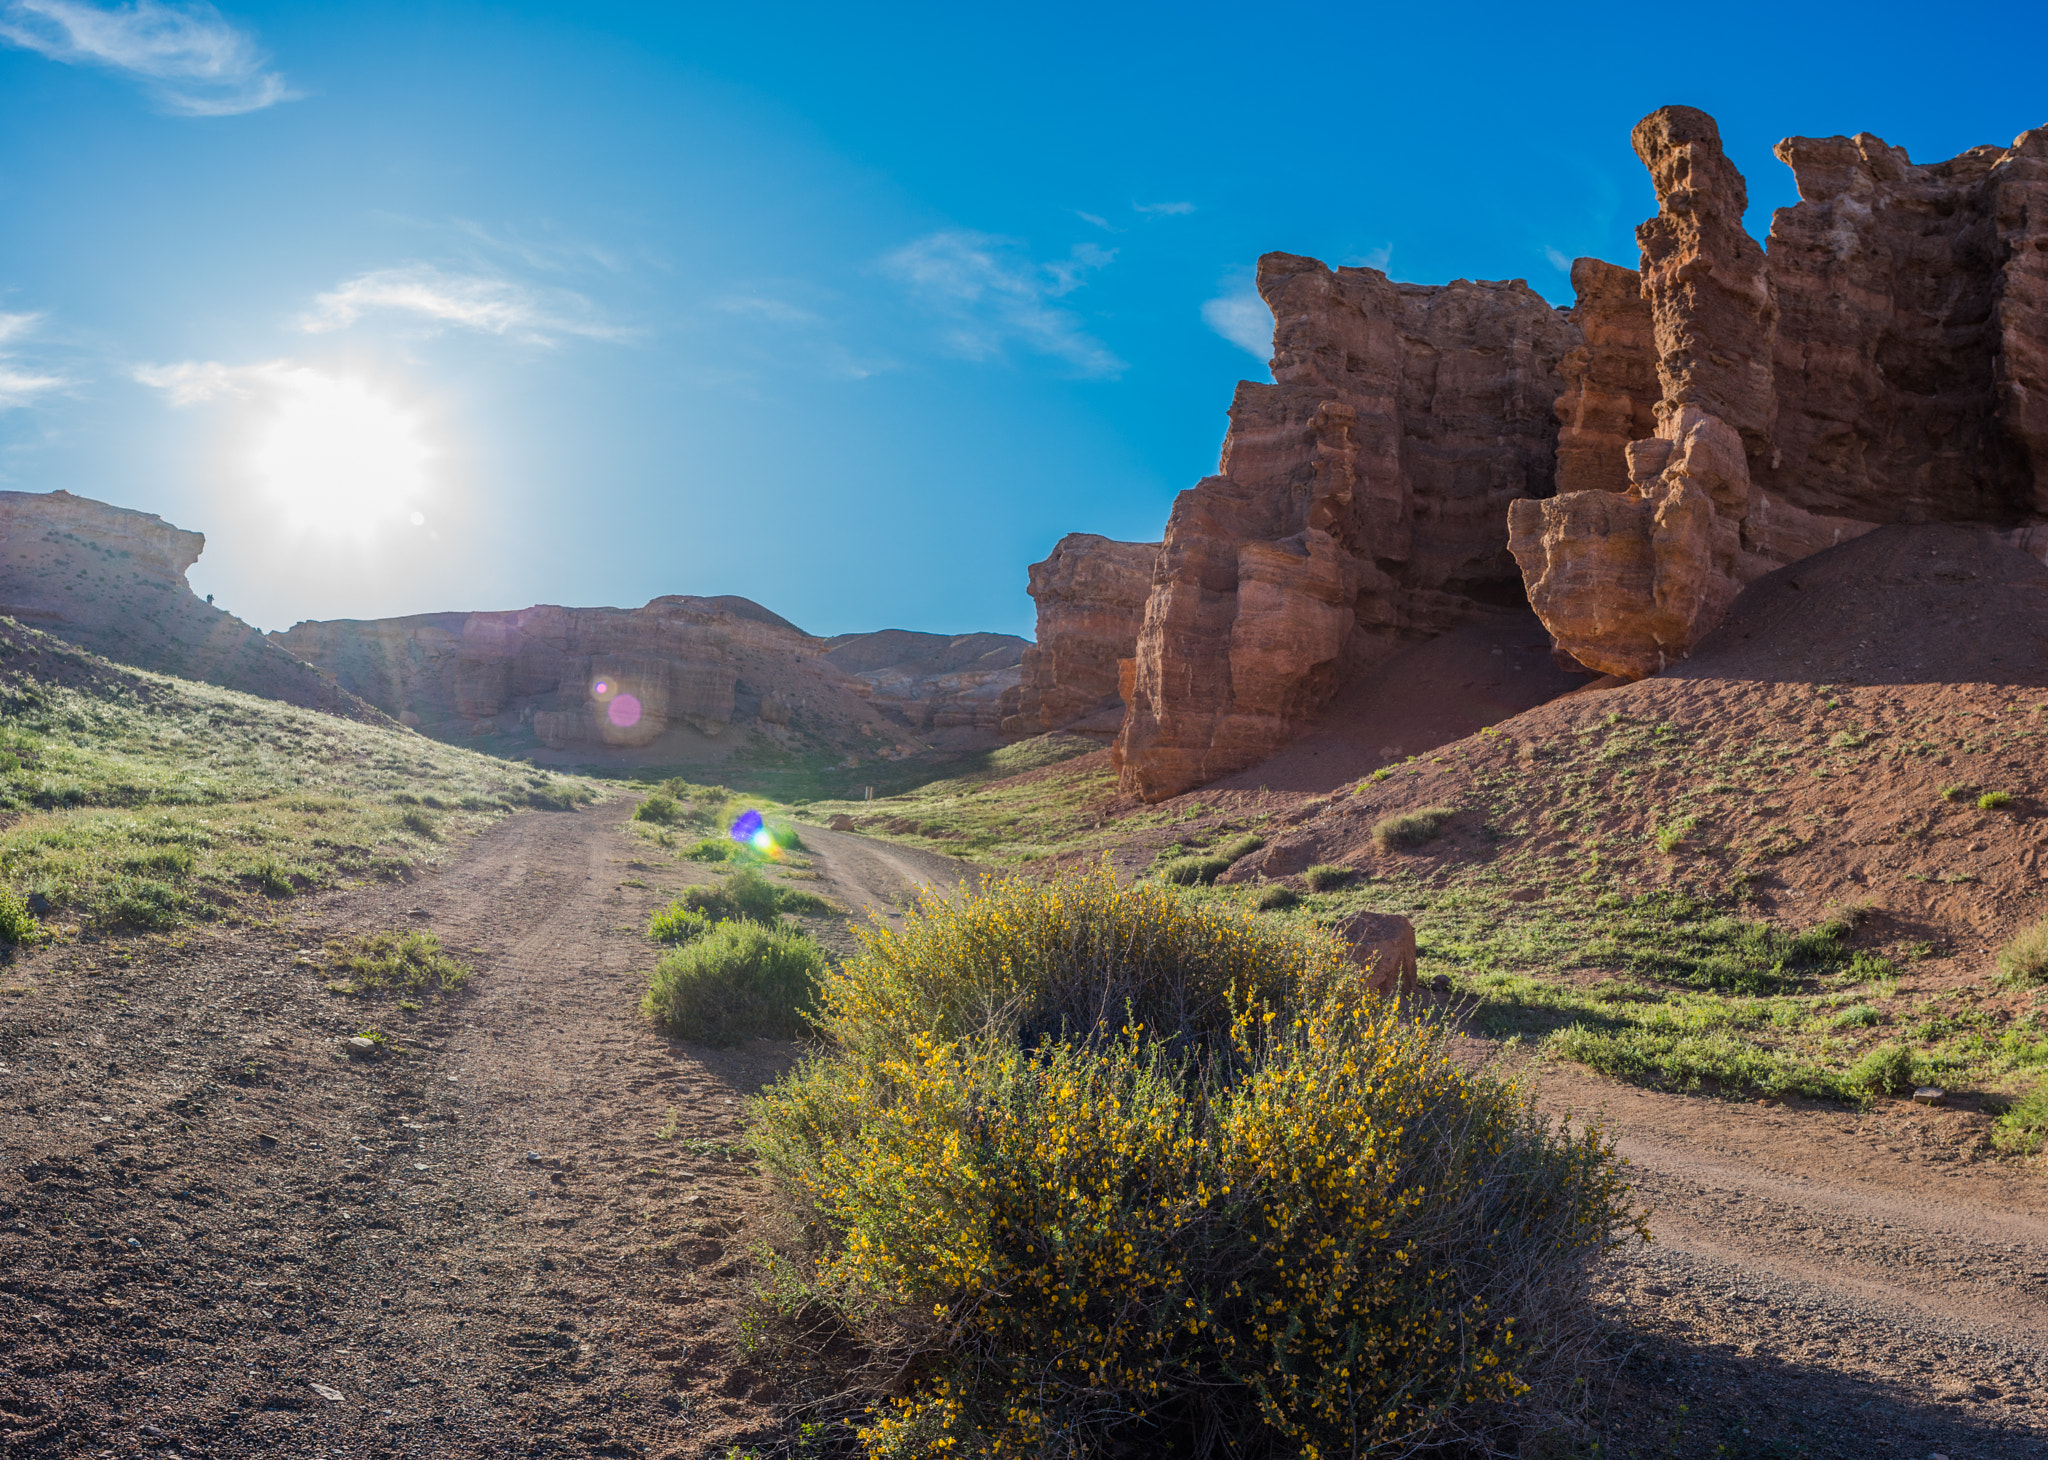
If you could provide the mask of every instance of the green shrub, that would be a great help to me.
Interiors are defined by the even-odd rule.
[[[733,859],[741,850],[738,844],[725,837],[711,837],[700,840],[681,855],[686,860],[707,863],[722,863]]]
[[[677,903],[684,909],[701,913],[713,921],[738,919],[767,924],[775,922],[783,910],[812,911],[829,909],[829,905],[815,895],[778,887],[755,868],[743,866],[725,876],[718,885],[688,888]]]
[[[713,926],[712,919],[702,911],[690,908],[680,899],[654,913],[649,924],[648,935],[653,941],[672,944],[688,942],[704,934]]]
[[[434,818],[421,809],[409,809],[398,818],[400,826],[410,832],[429,840],[438,840],[440,836],[439,826]]]
[[[1698,823],[1696,817],[1688,815],[1674,819],[1660,826],[1655,833],[1654,840],[1659,849],[1667,855],[1674,855],[1683,848],[1690,833],[1696,829]]]
[[[122,864],[126,869],[133,872],[180,878],[189,877],[196,868],[197,858],[191,847],[183,845],[168,845],[154,847],[138,855],[125,858]]]
[[[1215,849],[1213,854],[1229,863],[1233,863],[1264,847],[1266,838],[1256,834],[1247,834],[1236,838]]]
[[[426,992],[451,993],[462,987],[471,975],[471,969],[445,953],[434,933],[408,930],[392,930],[363,935],[328,949],[332,967],[347,976],[347,982],[329,986],[337,991],[360,995],[376,992]]]
[[[1938,794],[1942,800],[1951,802],[1967,798],[1971,789],[1967,785],[1956,784],[1940,787]]]
[[[1169,860],[1157,867],[1155,875],[1163,882],[1175,885],[1207,885],[1232,865],[1228,859],[1211,856],[1184,856]]]
[[[1997,956],[2002,982],[2024,986],[2048,983],[2048,918],[2018,933],[2003,946]]]
[[[1435,806],[1388,816],[1377,822],[1372,831],[1373,842],[1383,852],[1412,848],[1425,844],[1437,836],[1444,824],[1456,814],[1454,808]]]
[[[659,793],[651,795],[634,809],[631,819],[663,827],[673,826],[681,817],[681,809],[675,799]]]
[[[766,829],[773,844],[776,848],[787,851],[801,851],[807,849],[797,829],[787,822],[777,821],[766,823]]]
[[[1977,803],[1980,810],[1997,810],[2009,808],[2013,803],[2013,797],[2008,793],[2001,791],[1993,791],[1980,796]]]
[[[2023,1154],[2028,1154],[2038,1150],[2048,1141],[2048,1082],[2044,1082],[2033,1091],[2012,1104],[1998,1116],[1992,1131],[1993,1144],[2002,1150]]]
[[[177,888],[155,880],[116,877],[106,887],[103,904],[109,921],[138,929],[151,930],[170,927],[182,919],[188,901]]]
[[[813,1223],[818,1246],[798,1277],[808,1296],[833,1306],[869,1346],[878,1370],[912,1377],[876,1403],[860,1435],[868,1456],[1167,1453],[1352,1454],[1419,1445],[1441,1430],[1483,1424],[1529,1392],[1590,1330],[1588,1268],[1633,1222],[1612,1150],[1595,1135],[1556,1135],[1514,1087],[1457,1067],[1437,1026],[1358,996],[1357,971],[1329,940],[1144,882],[1120,888],[1106,869],[1045,884],[999,882],[913,910],[900,933],[868,929],[860,954],[824,976],[818,1021],[833,1043],[755,1103],[753,1142]]]
[[[1255,901],[1255,906],[1261,910],[1277,910],[1296,906],[1300,901],[1300,896],[1283,884],[1272,884],[1262,889]]]
[[[1860,1003],[1838,1012],[1830,1022],[1831,1027],[1839,1029],[1872,1027],[1882,1022],[1882,1017],[1878,1010],[1867,1004]]]
[[[1902,1045],[1892,1044],[1878,1047],[1866,1053],[1845,1074],[1843,1083],[1851,1091],[1869,1095],[1899,1095],[1911,1092],[1915,1087],[1913,1051]]]
[[[1356,876],[1355,869],[1335,864],[1320,864],[1309,867],[1303,875],[1303,880],[1312,892],[1325,892],[1335,890],[1349,884]]]
[[[720,922],[702,936],[663,955],[650,977],[642,1011],[675,1037],[713,1045],[732,1045],[750,1036],[795,1039],[807,1032],[805,1015],[813,1006],[818,981],[826,969],[823,952],[813,940],[795,929],[741,921]]]
[[[25,898],[12,888],[0,887],[0,944],[11,946],[39,941],[42,931]]]

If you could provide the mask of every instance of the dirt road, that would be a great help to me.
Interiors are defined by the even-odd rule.
[[[716,1051],[668,1042],[637,1016],[648,911],[708,872],[670,861],[624,831],[625,805],[519,816],[456,848],[420,880],[282,905],[278,926],[56,947],[0,971],[0,1455],[709,1456],[774,1443],[778,1381],[755,1346],[746,1245],[769,1229],[760,1177],[735,1144],[742,1099],[794,1057],[785,1044]],[[1868,1116],[1643,1094],[1552,1069],[1544,1093],[1553,1108],[1597,1112],[1636,1165],[1660,1241],[1614,1264],[1607,1301],[1634,1335],[1609,1385],[1609,1453],[2035,1456],[2048,1449],[2048,1248],[2041,1177],[1981,1159],[1974,1118],[1898,1105]],[[468,991],[414,1012],[337,997],[310,956],[329,937],[389,926],[431,927],[478,970]],[[964,863],[809,828],[811,886],[851,909],[892,914],[917,885],[965,876]],[[338,1058],[339,1041],[374,1022],[403,1052],[365,1065]],[[817,932],[844,948],[845,923],[819,918]]]

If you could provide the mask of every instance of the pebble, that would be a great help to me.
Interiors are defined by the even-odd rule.
[[[1948,1093],[1939,1087],[1920,1087],[1915,1089],[1912,1098],[1915,1103],[1933,1106],[1944,1104]]]
[[[340,1390],[320,1382],[311,1382],[309,1387],[322,1398],[332,1402],[341,1402],[346,1398]]]

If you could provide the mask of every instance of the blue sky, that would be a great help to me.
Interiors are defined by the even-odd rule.
[[[1174,494],[1213,469],[1234,381],[1267,377],[1249,269],[1270,248],[1383,267],[1402,280],[1521,277],[1562,303],[1574,254],[1634,263],[1633,228],[1653,207],[1627,133],[1640,114],[1671,101],[1711,110],[1751,184],[1753,232],[1793,196],[1769,146],[1782,135],[1874,131],[1925,162],[2048,122],[2048,12],[2037,4],[1855,9],[1735,5],[1660,15],[1641,6],[780,5],[133,4],[0,0],[0,488],[70,491],[149,511],[209,535],[193,585],[254,622],[557,603],[634,605],[660,593],[744,593],[819,634],[887,627],[1032,632],[1024,569],[1068,530],[1156,538]]]

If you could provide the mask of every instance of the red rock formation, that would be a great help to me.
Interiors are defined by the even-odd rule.
[[[1499,523],[1509,501],[1551,491],[1560,359],[1581,342],[1576,328],[1523,283],[1396,284],[1374,269],[1330,269],[1311,259],[1273,253],[1261,260],[1257,285],[1276,318],[1274,384],[1239,384],[1219,473],[1179,496],[1169,522],[1125,694],[1129,707],[1114,751],[1124,789],[1157,800],[1255,763],[1291,740],[1324,706],[1346,676],[1392,651],[1401,638],[1437,633],[1491,600],[1516,597]]]
[[[1023,641],[1006,635],[945,636],[897,631],[820,640],[744,598],[669,596],[635,609],[540,607],[511,612],[445,613],[375,621],[304,622],[275,637],[280,645],[322,666],[363,697],[440,738],[493,737],[492,748],[514,754],[540,749],[562,758],[651,765],[719,760],[753,736],[782,751],[823,751],[860,758],[895,758],[926,748],[932,735],[950,743],[992,743],[996,701],[1016,680]]]
[[[1029,567],[1029,591],[1037,606],[1036,645],[1024,649],[1015,706],[1000,723],[1005,736],[1019,738],[1059,730],[1111,739],[1121,727],[1124,705],[1119,689],[1119,663],[1134,656],[1161,544],[1118,542],[1092,534],[1074,533],[1060,539],[1047,559]]]
[[[120,508],[60,491],[45,494],[0,492],[0,613],[124,664],[217,685],[369,722],[388,723],[385,716],[304,662],[270,643],[257,629],[192,594],[184,575],[204,550],[204,535],[171,526],[156,515]]]
[[[1560,494],[1584,490],[1624,492],[1631,483],[1625,455],[1628,444],[1655,435],[1654,407],[1659,398],[1650,307],[1642,292],[1641,276],[1635,271],[1587,257],[1573,262],[1571,276],[1577,299],[1571,316],[1583,334],[1584,344],[1568,353],[1558,367],[1567,387],[1555,405],[1560,427],[1557,450],[1556,490]]]

